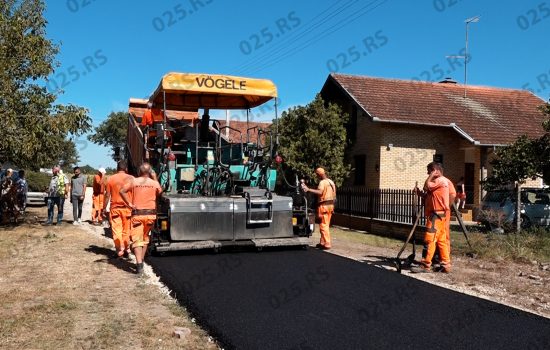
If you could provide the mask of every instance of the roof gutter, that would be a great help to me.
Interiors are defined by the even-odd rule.
[[[396,120],[382,120],[378,117],[373,116],[372,119],[375,122],[390,123],[395,124],[410,125],[429,126],[434,127],[432,126],[441,127],[450,127],[457,132],[463,137],[470,142],[478,146],[482,146],[480,142],[476,140],[459,127],[454,123],[451,123],[447,125],[439,125],[431,123],[425,123],[415,122]],[[490,146],[488,145],[482,145],[485,146]],[[492,146],[494,145],[489,145]]]
[[[476,140],[466,133],[466,132],[456,125],[456,123],[450,123],[450,126],[461,135],[469,141],[473,143],[475,145],[480,145],[480,142]]]

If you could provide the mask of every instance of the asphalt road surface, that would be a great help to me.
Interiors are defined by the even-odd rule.
[[[311,249],[303,250],[226,253],[216,254],[184,254],[159,257],[149,257],[148,261],[164,283],[173,291],[176,297],[190,312],[200,325],[216,338],[225,349],[517,349],[550,349],[550,320],[509,307],[435,286],[406,276],[328,253]]]

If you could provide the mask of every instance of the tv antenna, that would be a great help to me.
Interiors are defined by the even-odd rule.
[[[480,21],[481,16],[478,15],[467,19],[465,21],[465,51],[464,55],[455,55],[445,56],[448,58],[459,58],[464,59],[464,98],[466,98],[467,94],[467,64],[469,59],[468,48],[468,32],[469,24],[472,23],[476,23]]]

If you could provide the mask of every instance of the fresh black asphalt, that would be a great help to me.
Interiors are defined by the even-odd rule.
[[[201,326],[214,336],[225,349],[522,349],[550,349],[550,320],[492,302],[442,288],[390,271],[328,253],[310,249],[304,250],[173,255],[148,259],[154,270]]]

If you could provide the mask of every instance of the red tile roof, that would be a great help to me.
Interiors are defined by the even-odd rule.
[[[144,99],[131,98],[129,104],[129,113],[135,117],[133,118],[139,118],[140,120],[147,109],[147,104],[148,100]],[[185,111],[167,110],[167,118],[175,120],[189,120],[191,121],[198,118],[198,111]]]
[[[247,141],[247,129],[255,127],[263,129],[266,129],[272,124],[267,122],[251,122],[241,121],[230,120],[229,127],[236,129],[240,131],[240,133],[234,130],[230,130],[229,134],[230,142],[240,142],[242,134],[242,141],[245,142]],[[250,142],[257,142],[258,129],[250,130]],[[221,129],[226,125],[226,120],[218,120]],[[225,130],[222,130],[222,135],[225,136]]]
[[[533,137],[538,137],[544,132],[541,125],[544,117],[537,108],[545,101],[527,91],[468,85],[464,98],[464,84],[435,83],[335,74],[331,74],[325,84],[332,80],[338,84],[375,120],[383,122],[402,122],[414,124],[426,124],[438,126],[448,126],[454,123],[476,142],[482,145],[499,145],[511,143],[519,136],[524,134]]]

